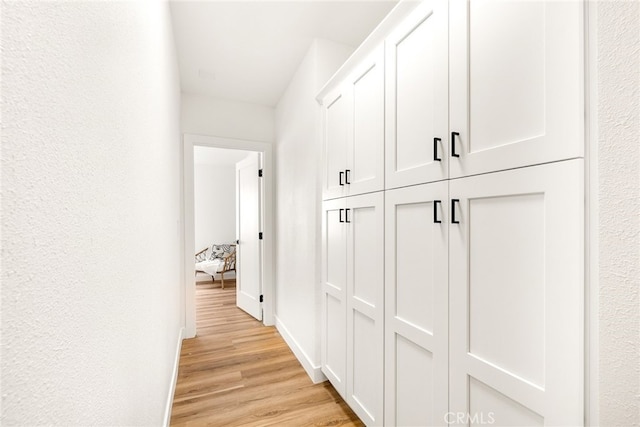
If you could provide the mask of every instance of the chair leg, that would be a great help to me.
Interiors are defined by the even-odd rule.
[[[222,272],[221,275],[221,285],[223,290],[224,288],[224,272]]]

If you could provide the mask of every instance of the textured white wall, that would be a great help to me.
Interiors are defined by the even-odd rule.
[[[55,425],[159,426],[162,422],[182,318],[179,257],[180,246],[179,225],[180,93],[175,51],[167,3],[160,2],[2,2],[2,360],[2,426]]]
[[[321,179],[322,143],[321,139],[319,107],[315,99],[315,94],[342,64],[353,50],[352,47],[323,40],[315,40],[276,108],[276,129],[277,135],[276,164],[276,228],[277,232],[276,251],[276,315],[308,358],[310,363],[317,366],[320,362],[318,311],[320,277]]]
[[[195,245],[196,251],[209,247],[214,243],[233,243],[236,239],[236,192],[235,165],[222,165],[200,164],[196,162],[194,166],[194,207]]]
[[[182,93],[181,117],[182,131],[186,133],[267,142],[273,142],[275,138],[275,115],[274,108],[260,105],[217,99],[205,96]]]
[[[636,1],[601,1],[597,3],[598,37],[598,126],[599,220],[599,290],[599,398],[600,426],[640,426],[640,162],[640,3]]]

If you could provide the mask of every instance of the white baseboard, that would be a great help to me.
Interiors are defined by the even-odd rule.
[[[172,376],[170,380],[169,389],[164,415],[163,426],[168,427],[170,426],[171,411],[176,387],[182,343],[185,330],[183,326],[179,331],[177,343],[173,369]]]
[[[308,356],[304,350],[300,346],[280,319],[275,315],[275,326],[306,372],[311,379],[313,383],[319,383],[327,380],[326,376],[322,373],[320,366],[315,364]]]

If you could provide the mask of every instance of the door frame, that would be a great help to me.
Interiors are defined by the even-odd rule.
[[[262,215],[263,247],[262,278],[262,292],[264,296],[263,309],[263,324],[267,326],[274,325],[274,289],[273,285],[274,247],[274,183],[273,153],[272,144],[266,142],[184,133],[183,138],[183,213],[183,235],[184,251],[182,263],[184,275],[184,316],[185,338],[192,338],[196,336],[195,269],[194,179],[194,146],[251,151],[261,153],[261,167],[265,170],[261,183],[263,197],[261,201]]]

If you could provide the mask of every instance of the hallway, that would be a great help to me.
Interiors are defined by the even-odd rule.
[[[640,426],[640,1],[467,0],[11,1],[0,2],[1,115],[0,350],[0,426],[89,426],[324,425],[431,425],[452,420],[465,424],[493,419],[497,425]],[[262,310],[272,327],[267,328],[234,307],[234,283],[222,293],[219,282],[193,284],[196,251],[237,236],[208,237],[197,249],[185,203],[192,196],[187,181],[234,190],[233,184],[196,176],[183,165],[194,153],[193,145],[270,152],[270,167],[263,167],[265,214],[253,243],[263,234]],[[333,377],[335,386],[311,383],[323,374]]]
[[[171,426],[227,426],[266,425],[289,426],[316,425],[363,425],[328,383],[313,384],[275,328],[266,327],[236,307],[234,283],[222,290],[218,282],[214,284],[210,282],[198,282],[196,293],[198,337],[183,342],[180,358],[179,373],[173,405],[171,421]]]

